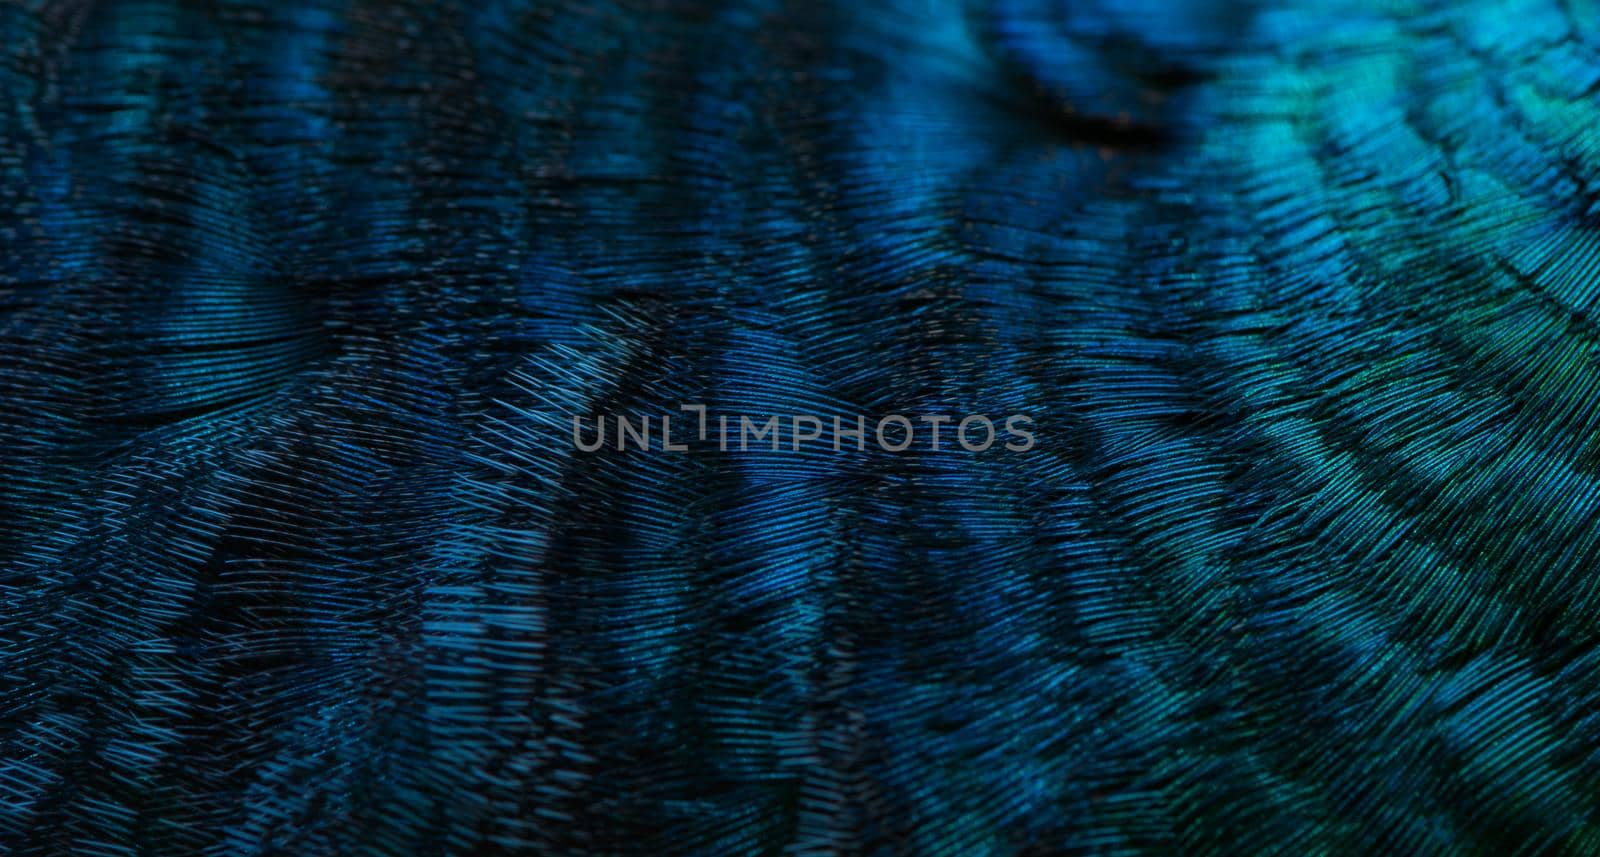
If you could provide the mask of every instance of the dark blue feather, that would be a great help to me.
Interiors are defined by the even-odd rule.
[[[0,580],[0,854],[230,854],[1598,854],[1600,561],[1599,11],[1589,2],[862,0],[383,0],[12,0],[0,3]],[[728,449],[694,435],[696,402],[718,416],[912,417],[909,449],[850,443]],[[571,419],[666,417],[690,449],[575,449]],[[971,452],[917,416],[1031,415],[1035,447]]]

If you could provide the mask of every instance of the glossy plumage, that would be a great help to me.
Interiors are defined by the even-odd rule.
[[[1165,0],[538,0],[0,1],[0,617],[0,852],[11,854],[562,855],[1597,854],[1600,789],[1600,329],[1600,8],[1588,0],[1208,2]],[[567,422],[573,414],[661,414],[689,401],[729,414],[1032,414],[1040,442],[1029,453],[868,450],[577,452]]]

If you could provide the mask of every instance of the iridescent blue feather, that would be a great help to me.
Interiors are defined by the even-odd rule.
[[[726,0],[0,0],[0,538],[0,854],[556,855],[1600,854],[1600,100],[1600,7],[1590,0]],[[1031,414],[1037,447],[976,453],[919,431],[910,450],[815,447],[581,452],[571,441],[572,415],[694,419],[684,402],[726,415]]]

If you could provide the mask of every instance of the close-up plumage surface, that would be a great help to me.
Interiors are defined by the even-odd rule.
[[[1600,854],[1600,7],[1590,0],[190,0],[0,0],[0,760],[0,853],[20,855],[667,855]],[[702,432],[683,445],[585,450],[572,421],[651,417],[693,428],[692,404],[717,418],[863,417],[867,442],[727,446]],[[964,415],[1027,415],[1035,443],[973,451],[954,437]],[[870,427],[892,414],[953,416],[889,449]]]

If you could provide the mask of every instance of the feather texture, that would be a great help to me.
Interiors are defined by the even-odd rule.
[[[547,854],[551,855],[1600,854],[1600,581],[1600,236],[1600,8],[1587,0],[1214,0],[729,0],[218,0],[9,0],[0,10],[0,511],[0,852],[12,854]],[[973,452],[919,423],[905,452],[865,445],[580,451],[571,417],[694,420],[693,402],[711,416],[1031,415],[1035,448]]]

